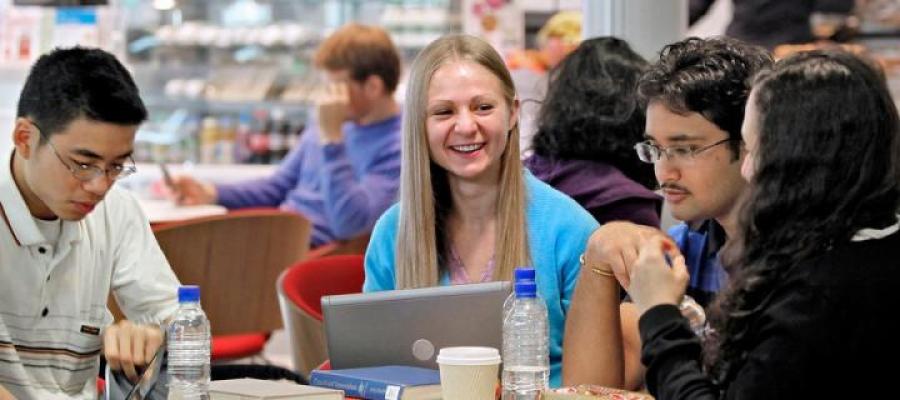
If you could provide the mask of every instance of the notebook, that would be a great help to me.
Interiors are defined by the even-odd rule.
[[[282,381],[274,381],[244,378],[240,379],[212,381],[209,387],[209,400],[294,400],[345,400],[343,391],[311,386],[301,385],[292,382]]]
[[[322,297],[322,307],[331,368],[341,369],[388,365],[406,365],[437,369],[436,355],[439,348],[457,346],[486,346],[502,349],[502,321],[503,303],[511,291],[510,282],[491,282],[478,284],[449,286]]]

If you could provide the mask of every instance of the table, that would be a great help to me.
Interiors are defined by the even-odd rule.
[[[228,210],[224,206],[217,205],[178,206],[172,200],[162,199],[139,199],[139,203],[142,209],[147,216],[151,224],[174,222],[187,219],[226,214]]]

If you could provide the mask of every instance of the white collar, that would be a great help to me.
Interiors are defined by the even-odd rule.
[[[24,246],[31,246],[46,243],[47,239],[42,234],[33,218],[21,193],[12,175],[12,163],[13,151],[5,164],[0,162],[0,221],[0,229],[4,229],[3,224],[10,230],[17,245]],[[59,242],[68,241],[77,241],[81,236],[77,234],[80,221],[63,221]]]
[[[867,228],[862,229],[856,232],[850,241],[856,242],[879,239],[886,237],[900,230],[900,215],[895,217],[895,223],[887,227],[879,229]]]

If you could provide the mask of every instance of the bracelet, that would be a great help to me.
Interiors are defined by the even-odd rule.
[[[611,265],[607,263],[603,263],[598,266],[591,266],[591,271],[599,276],[610,277],[614,278],[614,273],[610,269]],[[583,269],[586,263],[585,260],[585,255],[583,252],[580,256],[579,261]],[[601,268],[601,266],[605,266],[609,268]]]

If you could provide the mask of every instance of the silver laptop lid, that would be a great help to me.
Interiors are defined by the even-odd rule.
[[[338,369],[385,365],[410,365],[437,369],[435,358],[439,348],[454,346],[487,346],[502,349],[502,319],[503,303],[512,290],[510,282],[491,282],[478,284],[447,286],[322,297],[322,307],[331,368]]]

